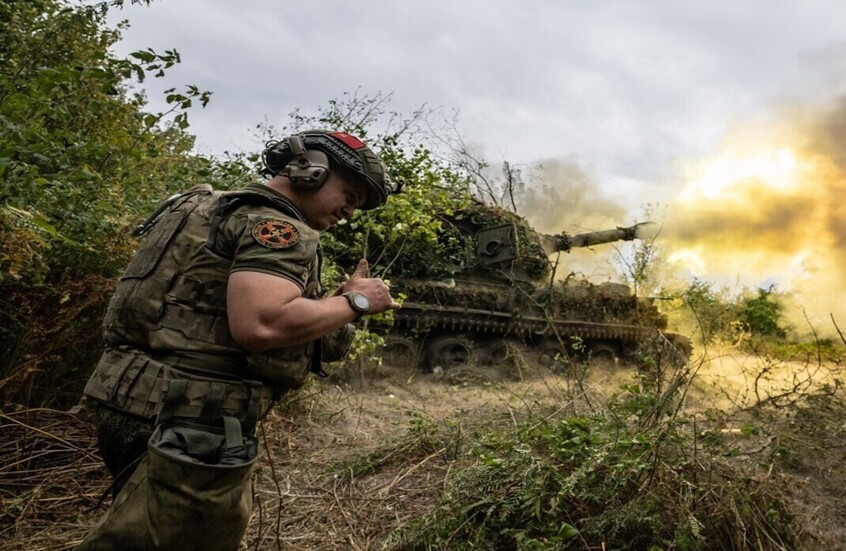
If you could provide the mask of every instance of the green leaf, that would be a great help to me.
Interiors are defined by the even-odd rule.
[[[573,526],[567,523],[562,523],[562,524],[558,531],[558,536],[564,540],[573,538],[579,535],[579,530]]]

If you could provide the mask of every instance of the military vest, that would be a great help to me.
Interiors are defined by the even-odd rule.
[[[301,228],[303,254],[311,259],[307,272],[303,274],[303,296],[314,298],[320,295],[320,259],[317,233],[306,226],[297,210],[282,196],[263,186],[252,185],[239,192],[215,192],[208,186],[200,186],[169,200],[141,230],[148,234],[121,278],[103,322],[106,350],[83,391],[87,396],[116,408],[147,418],[155,418],[172,379],[189,380],[184,409],[179,415],[197,416],[221,413],[242,418],[260,402],[262,411],[269,403],[273,393],[301,387],[320,354],[318,343],[311,343],[254,354],[247,353],[234,342],[229,331],[226,309],[226,286],[237,244],[226,238],[221,229],[238,209],[262,209],[277,218],[290,220]]]

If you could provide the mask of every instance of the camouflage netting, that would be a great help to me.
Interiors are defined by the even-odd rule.
[[[466,269],[470,271],[474,270],[493,271],[491,267],[481,264],[476,253],[475,233],[482,229],[511,224],[516,228],[518,243],[518,257],[504,266],[497,266],[495,270],[500,272],[500,277],[506,277],[515,272],[534,280],[542,280],[549,276],[551,267],[547,253],[542,248],[539,236],[529,225],[525,219],[500,207],[476,203],[450,216],[448,222],[461,240],[465,243],[467,259]]]
[[[629,288],[623,285],[605,284],[597,285],[584,281],[557,282],[552,288],[544,287],[534,289],[526,285],[514,285],[459,279],[448,282],[421,280],[402,282],[400,289],[408,296],[408,301],[433,306],[514,313],[526,316],[552,318],[561,320],[634,325],[664,329],[667,325],[666,317],[661,314],[651,300],[633,296]]]
[[[462,242],[464,262],[450,276],[420,275],[416,278],[403,278],[394,281],[396,288],[405,294],[409,302],[445,307],[506,312],[536,317],[549,317],[562,320],[637,325],[662,329],[666,327],[666,319],[649,300],[632,296],[631,290],[626,285],[607,283],[596,285],[580,279],[570,279],[550,285],[551,263],[541,244],[540,237],[523,218],[502,208],[476,203],[447,218],[444,225],[445,239]],[[518,244],[518,258],[496,264],[484,264],[478,252],[476,234],[481,230],[501,226],[512,224],[516,230]]]
[[[451,280],[450,282],[421,280],[410,281],[406,280],[399,283],[396,288],[406,294],[409,302],[448,307],[454,307],[478,310],[490,310],[506,312],[512,311],[515,306],[514,291],[508,284],[500,283],[487,283],[476,281]]]
[[[587,320],[595,322],[636,325],[666,329],[667,321],[650,299],[634,297],[627,286],[618,284],[592,284],[586,281],[574,280],[559,282],[551,288],[538,289],[533,298],[551,315],[557,319],[572,320]]]

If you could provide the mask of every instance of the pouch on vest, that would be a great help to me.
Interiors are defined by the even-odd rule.
[[[273,387],[280,390],[294,390],[303,386],[308,376],[311,359],[315,352],[315,342],[290,347],[273,349],[260,354],[255,354],[248,356],[245,368],[249,373],[272,382]]]
[[[159,424],[148,442],[148,453],[116,498],[110,510],[76,551],[123,550],[236,551],[247,527],[252,509],[251,473],[258,454],[257,438],[242,433],[239,422],[233,417],[223,417],[222,426],[206,426],[173,418],[172,414],[179,399],[179,384],[168,393],[168,405],[162,411]]]
[[[149,419],[155,418],[163,407],[164,401],[163,393],[172,394],[168,391],[173,380],[186,380],[184,396],[177,415],[184,417],[198,417],[213,396],[219,398],[221,411],[206,421],[211,422],[220,414],[238,417],[244,424],[244,428],[248,433],[252,431],[261,414],[266,411],[272,400],[272,390],[258,381],[245,380],[233,381],[190,373],[176,369],[152,357],[148,353],[125,346],[107,348],[84,388],[85,395],[122,411]]]
[[[329,362],[339,361],[345,357],[348,353],[356,332],[354,324],[348,324],[322,337],[322,361]]]

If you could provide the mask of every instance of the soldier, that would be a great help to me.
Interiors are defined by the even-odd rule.
[[[354,331],[351,323],[361,316],[399,307],[382,279],[369,277],[367,261],[362,259],[347,281],[329,295],[321,289],[319,233],[352,216],[357,209],[374,209],[384,204],[391,193],[396,193],[378,156],[356,137],[340,132],[309,131],[267,144],[263,157],[267,185],[249,184],[242,191],[220,192],[203,185],[171,198],[135,231],[146,238],[122,277],[104,319],[105,352],[85,388],[86,400],[95,403],[99,450],[115,480],[115,503],[79,549],[236,549],[244,533],[251,509],[250,473],[257,454],[255,426],[282,393],[301,387],[310,372],[325,375],[320,362],[339,360],[346,354]]]

